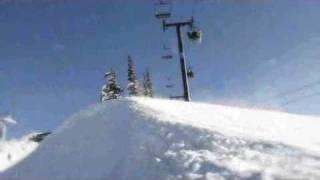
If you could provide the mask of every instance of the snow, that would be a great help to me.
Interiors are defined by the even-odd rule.
[[[38,146],[38,143],[33,142],[28,139],[32,136],[31,135],[27,135],[19,139],[14,139],[6,141],[0,143],[0,172],[2,172],[8,169],[21,161],[34,151]]]
[[[0,117],[0,123],[3,122],[1,123],[10,124],[17,124],[17,123],[14,118],[10,115],[7,115]]]
[[[320,122],[320,118],[296,115],[278,112],[239,108],[199,103],[189,103],[178,101],[141,98],[131,98],[129,99],[113,100],[92,106],[70,117],[66,122],[44,141],[34,153],[24,161],[0,175],[0,180],[38,180],[42,179],[55,180],[80,179],[78,180],[119,179],[141,180],[146,179],[320,179],[320,137],[317,132]]]
[[[155,101],[144,99],[137,99],[141,108],[148,109],[147,113],[151,111],[154,116],[160,117],[159,120],[162,121],[176,123],[181,123],[199,128],[203,128],[215,131],[231,136],[250,138],[277,142],[295,146],[316,152],[320,152],[320,138],[315,138],[319,135],[320,117],[311,117],[284,113],[272,111],[258,110],[253,110],[241,108],[195,103],[191,106],[187,103],[160,101]]]

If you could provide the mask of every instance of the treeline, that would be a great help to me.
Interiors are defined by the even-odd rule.
[[[152,84],[151,76],[149,71],[147,68],[143,74],[143,84],[141,87],[137,78],[136,73],[134,66],[133,60],[132,60],[131,56],[128,56],[128,83],[126,89],[128,91],[128,95],[131,96],[140,96],[153,97],[154,94]],[[115,72],[111,67],[110,71],[106,72],[104,76],[106,80],[105,84],[102,87],[100,99],[101,102],[109,100],[120,98],[125,91],[124,87],[123,89],[118,82],[117,77]]]

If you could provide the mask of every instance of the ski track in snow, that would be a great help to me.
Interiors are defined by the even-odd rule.
[[[319,136],[314,136],[319,126],[319,118],[294,115],[283,113],[235,108],[197,103],[189,103],[174,101],[139,98],[134,98],[129,100],[111,101],[91,107],[73,116],[60,128],[44,141],[37,151],[27,159],[3,174],[0,179],[9,180],[35,180],[39,179],[58,180],[81,179],[79,180],[126,179],[136,180],[151,179],[155,180],[169,179],[273,179],[320,179],[320,169]]]

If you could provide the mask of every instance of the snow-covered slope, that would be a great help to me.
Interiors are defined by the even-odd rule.
[[[137,98],[112,101],[93,106],[73,116],[52,135],[27,159],[0,176],[0,180],[66,180],[131,179],[129,180],[156,179],[320,179],[320,137],[317,131],[320,126],[320,118],[294,115],[283,113],[244,109],[197,103],[192,103],[164,100]]]
[[[10,140],[3,142],[0,143],[0,173],[13,166],[18,163],[26,157],[31,153],[38,147],[38,143],[28,140],[31,136],[31,134],[25,136],[20,139],[16,139]]]

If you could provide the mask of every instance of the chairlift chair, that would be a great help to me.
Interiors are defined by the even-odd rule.
[[[163,44],[163,50],[171,50],[171,48],[166,46],[166,44]]]
[[[174,57],[170,54],[166,54],[168,55],[164,55],[163,54],[162,59],[167,59],[165,60],[171,59]]]
[[[174,83],[172,81],[172,77],[168,77],[167,79],[168,81],[165,87],[168,88],[173,88],[174,87]]]
[[[168,84],[167,83],[166,88],[173,88],[175,86],[172,84]]]
[[[198,27],[192,26],[194,27],[191,27],[189,31],[187,33],[188,37],[191,41],[198,42],[200,43],[202,39],[202,32]]]
[[[187,77],[190,78],[194,78],[194,74],[190,66],[187,70]]]
[[[155,3],[155,17],[159,19],[166,19],[170,17],[171,15],[171,2],[169,1],[160,0],[159,2]]]
[[[173,99],[184,99],[184,96],[171,96],[168,98]]]
[[[171,50],[172,49],[164,44],[163,47],[163,49],[165,53],[166,54],[161,57],[162,59],[166,59],[169,60],[167,59],[172,59],[173,57]]]

